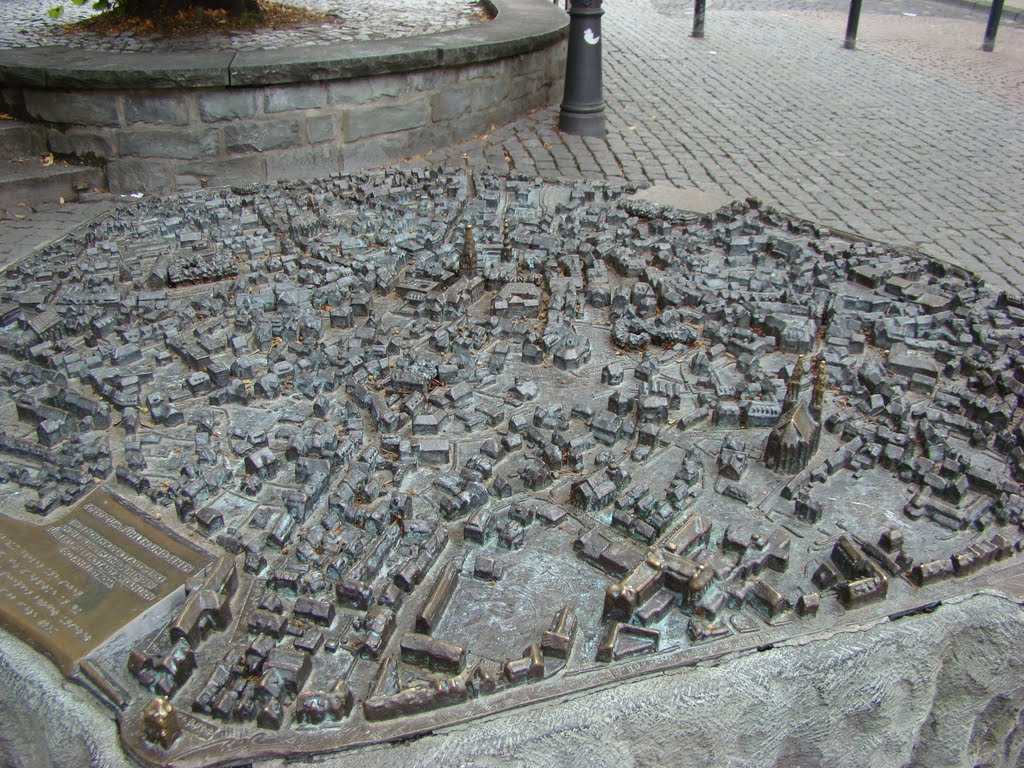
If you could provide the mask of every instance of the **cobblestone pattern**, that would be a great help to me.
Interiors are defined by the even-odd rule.
[[[691,19],[683,2],[663,14],[648,0],[606,0],[603,24],[608,137],[604,140],[562,135],[556,130],[557,108],[548,108],[469,142],[415,161],[440,165],[469,153],[474,165],[554,176],[601,178],[691,186],[740,196],[754,195],[800,216],[876,239],[920,244],[926,252],[971,269],[995,286],[1019,289],[1024,283],[1024,226],[1018,212],[1024,193],[1024,113],[1012,75],[1013,63],[1024,49],[1024,31],[1009,24],[1000,29],[996,53],[974,55],[984,29],[985,15],[950,7],[951,16],[973,19],[977,40],[960,42],[957,54],[949,53],[949,30],[932,24],[923,37],[914,27],[884,43],[869,42],[871,31],[893,20],[863,15],[864,44],[852,52],[841,48],[843,26],[827,31],[792,12],[792,0],[782,0],[777,11],[709,6],[705,40],[689,38]],[[903,2],[883,6],[900,16],[948,6]],[[975,70],[990,65],[1008,73],[999,87],[978,88],[987,77]],[[916,56],[896,52],[909,50],[908,37],[919,41]],[[835,7],[829,0],[815,8]]]
[[[325,13],[330,18],[322,23],[286,29],[252,31],[246,30],[189,37],[185,39],[150,37],[127,32],[112,37],[65,29],[65,24],[95,15],[91,1],[79,6],[64,1],[62,18],[50,19],[46,10],[60,4],[60,0],[0,0],[0,49],[52,45],[116,52],[170,52],[224,50],[265,50],[293,46],[309,46],[365,40],[405,37],[454,30],[485,21],[486,15],[479,3],[467,0],[389,0],[385,4],[374,0],[300,0],[290,3]]]
[[[972,269],[996,287],[1019,289],[1024,283],[1024,228],[1017,209],[1024,196],[1021,168],[1024,146],[1018,60],[1024,50],[1024,31],[1010,23],[1001,26],[995,54],[980,54],[975,40],[958,30],[955,41],[945,23],[931,26],[925,35],[916,21],[939,14],[970,23],[977,38],[984,28],[984,13],[923,0],[873,1],[862,19],[858,52],[843,51],[839,45],[843,29],[831,17],[832,31],[794,11],[836,12],[845,8],[844,0],[756,0],[712,0],[708,7],[707,40],[688,38],[692,7],[689,2],[606,0],[604,24],[609,136],[604,140],[562,135],[555,128],[558,108],[549,107],[469,141],[412,161],[412,165],[455,162],[468,152],[475,167],[510,168],[543,175],[670,183],[738,194],[759,194],[772,203],[830,225],[889,240],[920,242],[928,252]],[[885,39],[883,33],[897,23],[902,31]],[[32,216],[17,226],[29,229]]]
[[[972,19],[978,18],[977,10],[962,5],[960,0],[866,0],[862,6],[862,19],[875,14]],[[722,11],[839,11],[847,13],[850,5],[849,0],[707,0],[706,5],[708,22]],[[687,17],[692,20],[693,4],[690,0],[650,0],[652,8],[660,15],[667,16]]]
[[[1013,45],[1013,40],[1021,37],[1019,32],[1011,31],[1010,45],[1004,46],[998,34],[996,42],[998,55],[981,52],[979,44],[982,32],[977,19],[919,18],[873,15],[864,19],[858,28],[858,48],[884,54],[911,66],[932,72],[938,76],[980,92],[1003,99],[1024,107],[1024,46]],[[833,12],[804,12],[797,17],[837,36],[845,34],[846,15]]]

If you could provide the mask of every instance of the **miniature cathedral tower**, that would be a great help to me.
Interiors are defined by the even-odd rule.
[[[768,436],[763,456],[763,462],[770,469],[787,474],[796,474],[804,469],[816,451],[820,440],[822,410],[825,381],[824,361],[820,359],[816,367],[814,386],[810,401],[800,400],[800,382],[802,375],[803,360],[801,356],[788,383],[786,396],[779,420]]]
[[[467,201],[472,200],[476,195],[475,179],[470,164],[470,159],[468,153],[464,153],[463,158],[463,162],[466,180],[466,193]]]
[[[465,225],[465,231],[463,244],[460,261],[460,275],[467,278],[471,278],[478,275],[478,267],[476,249],[472,224]]]
[[[822,420],[824,397],[824,393],[826,384],[826,366],[823,358],[818,358],[816,367],[810,408],[811,414],[820,425]]]
[[[513,254],[510,234],[507,221],[503,217],[500,230],[502,239],[500,256],[502,263],[511,263],[513,260]]]
[[[804,360],[804,355],[799,355],[795,364],[794,369],[787,383],[787,388],[782,410],[782,414],[792,411],[796,405],[800,394]]]

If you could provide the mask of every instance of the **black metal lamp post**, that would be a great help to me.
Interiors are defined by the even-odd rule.
[[[844,44],[844,48],[851,50],[856,49],[856,41],[862,2],[861,0],[851,0],[851,2]]]
[[[694,18],[691,36],[695,38],[704,38],[704,28],[706,4],[705,0],[695,0],[694,7]]]
[[[559,128],[568,133],[586,136],[605,137],[604,105],[602,91],[601,48],[601,0],[571,0],[568,52],[567,57],[564,93],[559,116]]]
[[[990,10],[990,12],[983,41],[982,50],[986,52],[994,52],[995,41],[1000,19],[1003,9],[1003,0],[993,0]]]

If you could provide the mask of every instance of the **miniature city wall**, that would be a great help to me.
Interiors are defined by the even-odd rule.
[[[397,160],[462,140],[552,101],[562,92],[567,14],[544,0],[484,0],[497,16],[491,21],[458,30],[406,38],[259,51],[212,51],[205,53],[114,53],[52,47],[0,50],[0,106],[7,112],[48,125],[47,142],[53,154],[105,166],[110,191],[163,193],[232,183],[321,176]]]
[[[402,739],[704,663],[845,634],[853,646],[875,626],[944,610],[989,589],[1022,599],[1023,301],[913,252],[852,240],[748,201],[697,214],[657,204],[624,186],[426,169],[365,172],[317,181],[239,186],[132,204],[0,274],[0,483],[0,620],[116,712],[123,747],[147,765],[206,766],[324,753]]]

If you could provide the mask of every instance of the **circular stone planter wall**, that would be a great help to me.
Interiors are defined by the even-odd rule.
[[[484,0],[497,15],[493,21],[454,31],[407,38],[259,51],[212,51],[208,53],[112,53],[59,47],[0,49],[0,108],[45,125],[51,152],[105,165],[110,191],[164,193],[211,185],[325,175],[393,161],[459,141],[553,101],[561,94],[568,20],[563,10],[544,0]]]

